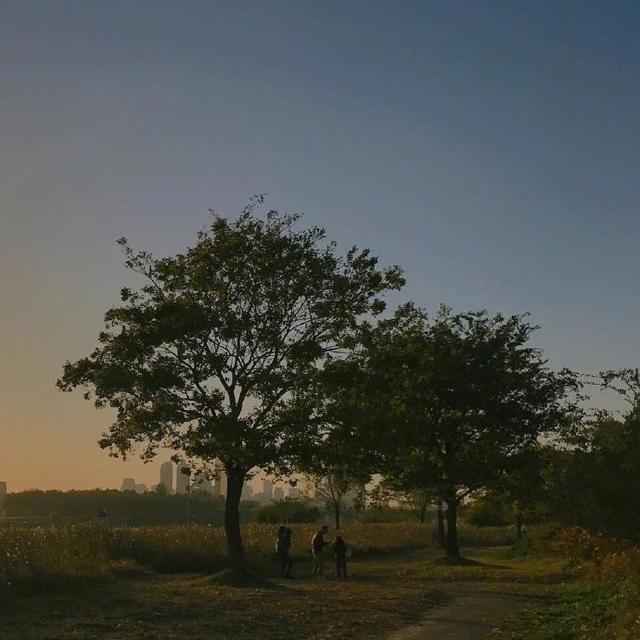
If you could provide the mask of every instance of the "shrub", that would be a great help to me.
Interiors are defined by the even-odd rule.
[[[478,498],[468,506],[465,512],[465,518],[469,523],[479,527],[494,526],[503,526],[512,522],[513,518],[512,511],[506,501],[500,497],[492,494],[488,494]]]
[[[416,515],[407,509],[381,507],[363,510],[358,514],[357,521],[364,523],[384,523],[407,522],[417,523]],[[432,513],[427,511],[425,521],[428,522],[432,519]]]
[[[261,507],[252,514],[252,520],[263,523],[291,523],[318,522],[321,518],[322,514],[320,510],[305,500],[297,499],[285,499]]]

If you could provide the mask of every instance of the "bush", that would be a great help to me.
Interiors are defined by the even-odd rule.
[[[358,513],[357,521],[364,523],[384,523],[407,522],[417,523],[418,521],[415,515],[409,509],[401,509],[395,508],[382,507],[378,508],[373,508],[364,510]],[[428,522],[431,520],[431,513],[427,511],[425,521]]]
[[[262,507],[256,510],[252,515],[251,520],[263,523],[294,523],[319,522],[322,516],[321,511],[316,507],[311,505],[308,501],[300,499],[284,499]]]
[[[488,494],[478,498],[466,508],[465,517],[469,523],[479,527],[494,526],[504,526],[512,522],[513,518],[512,511],[505,501],[505,500],[492,494]]]
[[[576,579],[563,589],[554,602],[529,612],[521,622],[522,630],[529,634],[521,637],[534,637],[546,640],[569,638],[576,640],[635,640],[638,636],[638,626],[640,622],[640,549],[625,541],[589,531],[580,527],[569,527],[556,532],[551,539],[551,547],[567,557],[568,567]]]

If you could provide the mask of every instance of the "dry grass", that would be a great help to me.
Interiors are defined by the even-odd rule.
[[[95,524],[82,524],[57,527],[22,528],[18,527],[0,528],[0,589],[31,581],[40,582],[58,577],[93,576],[106,572],[111,561],[131,560],[160,572],[214,572],[227,565],[224,532],[221,527],[204,525],[195,526],[111,527]],[[354,523],[346,526],[341,531],[356,558],[436,546],[433,527],[404,522],[389,524]],[[272,561],[276,526],[254,523],[243,527],[244,543],[251,562],[258,568]],[[509,543],[510,537],[507,528],[478,528],[462,526],[460,535],[462,544],[469,546],[479,545],[494,546]],[[300,559],[308,556],[311,537],[317,526],[312,524],[293,525],[293,557]]]
[[[524,582],[531,560],[507,558],[504,549],[468,549],[467,553],[476,561],[469,574],[462,573],[464,567],[447,567],[438,562],[438,553],[432,549],[422,549],[402,554],[356,560],[350,564],[351,577],[346,583],[330,576],[320,580],[310,578],[310,563],[298,563],[295,568],[296,579],[292,581],[275,581],[270,589],[220,587],[204,576],[189,574],[160,575],[152,572],[139,572],[123,565],[110,580],[101,580],[87,588],[13,598],[0,607],[0,637],[7,640],[73,639],[94,640],[149,640],[153,638],[179,638],[229,640],[281,640],[286,637],[304,640],[372,640],[386,637],[387,633],[418,621],[429,609],[447,599],[445,582],[452,578],[450,571],[461,571],[454,577],[458,581],[481,582],[499,589],[506,580],[528,593],[533,586]],[[551,573],[557,569],[557,560],[547,560],[547,568]],[[542,576],[540,564],[535,570]]]

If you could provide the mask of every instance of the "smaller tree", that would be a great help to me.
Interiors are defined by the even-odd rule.
[[[425,523],[428,510],[430,506],[436,506],[437,500],[433,493],[420,489],[408,490],[395,486],[393,478],[384,478],[371,492],[371,500],[377,504],[386,505],[392,502],[396,503],[400,508],[409,511],[417,518],[420,523]]]
[[[471,524],[479,527],[496,526],[503,526],[507,524],[511,521],[511,517],[512,509],[505,495],[494,491],[488,491],[476,497],[467,505],[465,505],[465,520]]]
[[[566,420],[573,404],[567,401],[568,391],[578,388],[574,374],[566,369],[557,373],[549,370],[540,350],[527,344],[535,328],[526,321],[526,316],[490,316],[486,311],[455,314],[445,307],[433,318],[411,304],[400,308],[392,319],[383,321],[365,331],[363,338],[364,347],[354,355],[368,378],[369,436],[381,453],[385,476],[393,477],[395,485],[406,490],[420,489],[434,493],[447,505],[446,553],[454,560],[460,556],[457,531],[458,505],[474,492],[494,486],[513,465],[520,455],[534,447],[541,435],[553,432]]]
[[[349,497],[353,498],[352,502],[357,499],[357,494],[361,489],[362,485],[360,480],[352,475],[347,465],[339,465],[327,466],[319,464],[316,473],[305,473],[306,484],[311,493],[311,497],[321,501],[333,514],[336,529],[340,529],[343,513],[348,504]]]
[[[545,504],[547,497],[547,490],[544,480],[545,461],[542,449],[531,449],[524,452],[512,460],[510,467],[496,485],[496,493],[503,498],[510,507],[515,521],[517,539],[522,537],[523,528],[526,522],[541,518],[546,511]]]
[[[322,369],[318,370],[312,382],[308,382],[304,390],[300,390],[286,412],[282,414],[282,419],[292,425],[297,423],[307,425],[308,437],[292,444],[289,455],[295,469],[303,474],[314,497],[324,503],[327,509],[333,512],[336,529],[340,528],[342,513],[350,496],[354,507],[361,508],[363,504],[364,487],[370,480],[376,464],[375,452],[362,433],[363,406],[356,400],[363,384],[362,371],[350,360],[339,353],[339,357],[330,359]],[[353,347],[357,343],[355,339],[349,346]],[[296,427],[297,432],[303,427]]]

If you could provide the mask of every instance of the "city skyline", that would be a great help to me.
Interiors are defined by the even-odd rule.
[[[198,472],[192,475],[182,475],[186,479],[178,486],[177,482],[179,466],[171,461],[164,461],[155,463],[157,476],[155,481],[147,482],[142,481],[137,477],[123,477],[117,487],[86,487],[85,490],[98,489],[117,489],[121,491],[133,491],[140,493],[156,490],[159,485],[163,485],[169,494],[185,494],[187,486],[194,490],[201,490],[214,495],[226,495],[226,480],[224,472],[219,469],[217,478],[209,478]],[[302,492],[296,487],[291,485],[284,480],[277,482],[270,478],[264,477],[259,473],[245,483],[245,491],[248,486],[248,493],[244,499],[254,499],[260,502],[283,499],[287,497],[300,497]],[[0,480],[0,506],[3,498],[9,491],[14,492],[36,489],[33,487],[15,489],[10,486],[10,482]],[[55,487],[42,487],[37,490],[56,490]],[[151,463],[146,467],[151,469],[155,465]],[[78,487],[73,487],[69,490],[78,490]]]

